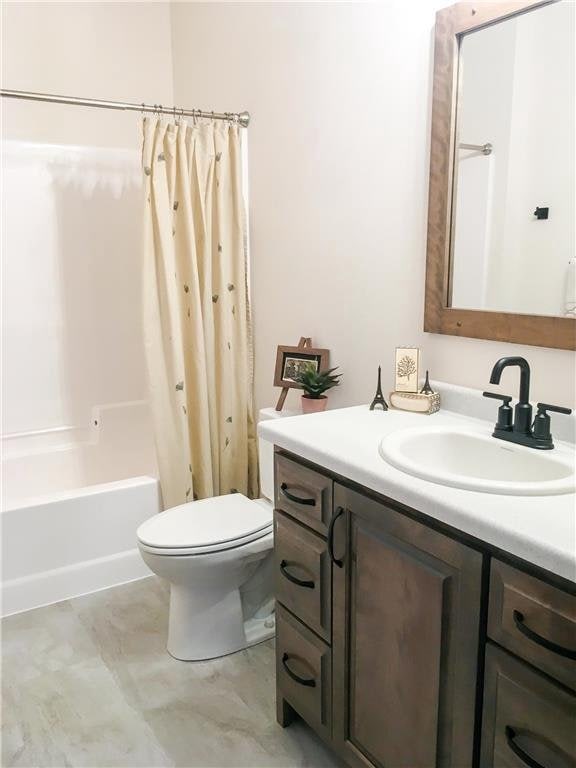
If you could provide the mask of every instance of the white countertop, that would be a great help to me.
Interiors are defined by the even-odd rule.
[[[260,435],[277,446],[368,488],[569,580],[576,581],[576,499],[574,494],[547,496],[506,496],[458,489],[426,481],[397,470],[381,458],[378,448],[383,437],[398,429],[429,424],[463,427],[466,423],[475,430],[491,434],[493,423],[444,410],[430,417],[391,409],[370,411],[367,405],[348,408],[261,422],[258,429]],[[563,449],[572,450],[573,446],[565,444]]]

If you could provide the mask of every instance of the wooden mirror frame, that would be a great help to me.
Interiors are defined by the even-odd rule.
[[[452,225],[453,197],[453,177],[455,164],[456,116],[460,38],[462,34],[501,20],[529,9],[550,4],[556,0],[518,0],[514,2],[461,2],[436,13],[430,170],[424,328],[426,332],[493,340],[562,349],[576,350],[576,320],[570,318],[451,308],[449,303],[450,242]]]

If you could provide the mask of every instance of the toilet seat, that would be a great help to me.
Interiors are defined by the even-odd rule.
[[[138,528],[137,535],[141,548],[153,554],[166,555],[195,555],[212,553],[239,547],[264,537],[272,532],[272,507],[261,500],[252,501],[240,493],[189,502],[161,513],[146,521]]]

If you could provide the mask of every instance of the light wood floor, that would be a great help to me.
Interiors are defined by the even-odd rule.
[[[283,730],[276,724],[274,698],[274,649],[271,641],[222,659],[197,663],[178,662],[164,650],[169,592],[155,577],[10,617],[2,621],[3,679],[3,716],[2,765],[41,768],[45,766],[89,766],[96,768],[131,766],[146,768],[169,766],[251,768],[337,767],[341,765],[302,722]]]

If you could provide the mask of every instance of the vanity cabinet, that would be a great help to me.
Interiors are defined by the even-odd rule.
[[[277,609],[277,717],[284,727],[298,714],[353,768],[512,768],[576,768],[576,653],[576,597],[572,588],[564,589],[499,559],[486,545],[441,529],[424,516],[321,470],[277,451],[275,462],[275,574]]]

